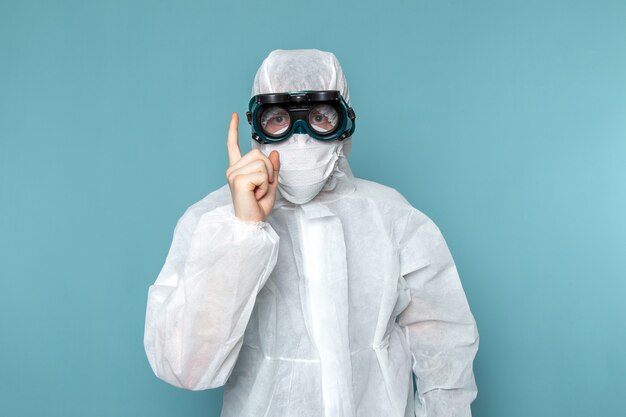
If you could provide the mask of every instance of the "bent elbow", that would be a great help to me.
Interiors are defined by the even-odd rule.
[[[155,360],[150,360],[153,371],[156,377],[176,387],[192,391],[199,391],[217,388],[224,386],[228,380],[234,367],[236,357],[229,356],[222,358],[218,355],[210,357],[197,357],[187,360],[172,362],[165,357]]]

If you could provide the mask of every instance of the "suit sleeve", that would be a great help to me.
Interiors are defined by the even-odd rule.
[[[397,319],[404,329],[412,354],[412,365],[417,383],[415,395],[415,415],[419,417],[471,417],[470,403],[475,399],[477,392],[473,371],[473,361],[478,348],[479,337],[475,320],[470,310],[453,258],[439,229],[426,215],[414,209],[408,218],[399,246],[401,266],[401,274],[410,293],[410,303]]]
[[[157,377],[175,386],[191,390],[203,390],[224,385],[232,372],[242,345],[244,333],[258,293],[266,282],[277,261],[279,237],[268,222],[243,222],[234,215],[232,203],[206,211],[190,207],[177,222],[172,243],[164,265],[154,284],[149,286],[144,333],[144,347],[151,367]]]

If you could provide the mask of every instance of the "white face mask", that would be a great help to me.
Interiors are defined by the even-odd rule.
[[[275,144],[260,144],[259,148],[267,157],[273,149],[280,153],[280,164],[278,190],[286,200],[296,204],[303,204],[311,200],[322,190],[334,168],[338,159],[343,153],[343,142],[335,140],[326,142],[317,140],[305,134],[294,134],[288,140]]]

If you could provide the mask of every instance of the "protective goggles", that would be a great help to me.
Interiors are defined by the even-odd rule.
[[[261,94],[252,97],[249,103],[249,110],[246,114],[248,122],[252,129],[252,138],[260,143],[271,143],[283,141],[295,133],[305,133],[318,140],[327,141],[336,139],[342,140],[352,135],[355,129],[355,114],[352,108],[348,106],[338,90],[327,90],[325,91],[302,91],[281,93]]]

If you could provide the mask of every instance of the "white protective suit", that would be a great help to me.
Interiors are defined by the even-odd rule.
[[[171,248],[156,282],[149,288],[144,343],[150,365],[158,377],[178,387],[196,391],[225,385],[222,417],[445,417],[471,416],[470,405],[477,393],[472,366],[479,342],[477,328],[448,247],[437,226],[393,188],[354,177],[347,160],[352,138],[347,139],[322,190],[306,204],[293,204],[277,192],[275,207],[265,222],[244,222],[235,217],[228,183],[187,208],[175,227]],[[333,53],[314,50],[276,50],[269,54],[256,74],[252,94],[305,90],[338,89],[349,104],[348,87],[340,65]],[[294,145],[293,137],[278,147]],[[416,375],[415,395],[412,374]]]

